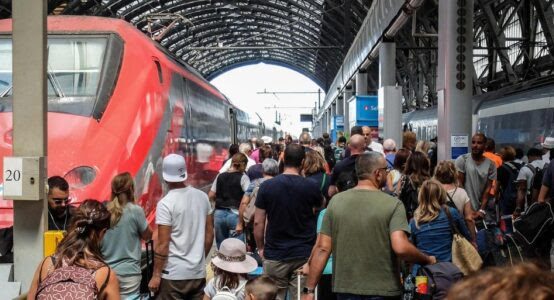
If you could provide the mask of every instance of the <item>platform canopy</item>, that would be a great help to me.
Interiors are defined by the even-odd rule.
[[[369,9],[373,0],[49,0],[49,14],[68,14],[101,16],[125,19],[150,36],[171,52],[195,68],[209,80],[226,71],[244,65],[263,62],[285,66],[295,70],[310,78],[325,90],[328,89]],[[7,18],[11,16],[11,0],[0,0],[0,18]]]

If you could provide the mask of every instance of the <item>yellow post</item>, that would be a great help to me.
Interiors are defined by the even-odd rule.
[[[54,254],[56,250],[58,245],[64,237],[64,231],[58,230],[52,230],[50,231],[46,231],[44,234],[44,257],[46,257]]]

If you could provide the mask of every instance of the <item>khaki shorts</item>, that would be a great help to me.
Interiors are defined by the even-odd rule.
[[[203,299],[204,292],[203,290],[206,284],[206,281],[203,277],[202,279],[180,280],[174,280],[162,279],[161,282],[157,299],[164,300],[179,300],[184,299],[199,300]]]

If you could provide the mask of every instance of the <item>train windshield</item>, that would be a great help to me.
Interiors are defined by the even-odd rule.
[[[49,36],[47,47],[48,58],[47,69],[48,109],[50,111],[67,113],[86,116],[95,115],[94,111],[100,102],[107,102],[107,100],[100,99],[103,93],[100,89],[113,88],[113,80],[105,83],[104,76],[108,49],[110,42],[109,36],[75,36]],[[13,98],[12,65],[12,41],[10,37],[0,38],[0,111],[11,111]]]

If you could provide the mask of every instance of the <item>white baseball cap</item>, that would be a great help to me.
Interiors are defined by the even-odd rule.
[[[176,154],[170,154],[163,159],[163,179],[167,182],[184,182],[187,178],[186,164],[183,156]]]

